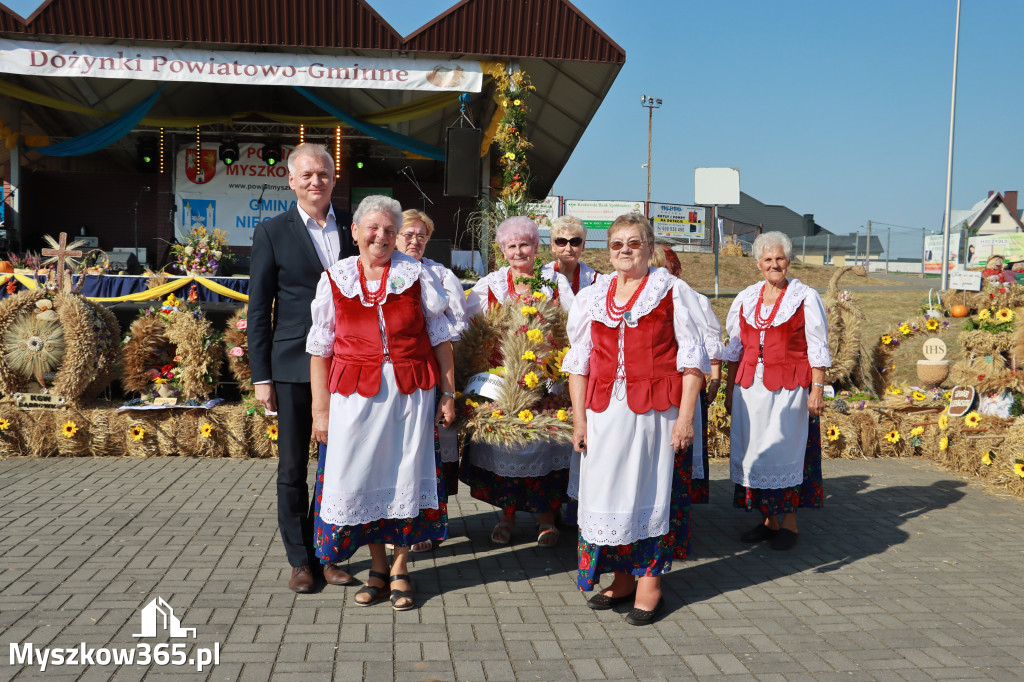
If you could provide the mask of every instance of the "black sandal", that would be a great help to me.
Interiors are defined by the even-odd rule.
[[[383,586],[377,586],[366,584],[356,592],[356,596],[362,594],[366,594],[370,595],[370,600],[364,602],[354,599],[356,606],[366,607],[374,605],[378,603],[384,599],[384,589],[388,586],[389,580],[389,576],[383,573],[371,570],[369,572],[369,578],[375,578],[381,580],[385,583]]]
[[[406,590],[390,589],[390,600],[394,611],[406,611],[415,608],[415,593],[413,589]],[[410,586],[412,585],[411,577],[407,574],[399,574],[390,576],[390,581],[400,580],[409,582]],[[408,603],[400,606],[396,603],[401,599],[409,599]]]

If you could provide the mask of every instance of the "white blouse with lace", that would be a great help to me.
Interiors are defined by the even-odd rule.
[[[470,318],[482,312],[487,308],[489,300],[489,292],[493,295],[499,304],[504,303],[509,298],[508,283],[508,276],[509,266],[505,266],[494,272],[490,273],[478,281],[469,292],[466,302],[466,313]],[[562,310],[567,313],[572,305],[574,298],[570,285],[564,276],[556,273],[555,279],[559,295],[559,303]],[[542,292],[549,297],[554,296],[551,287],[543,287]]]
[[[678,371],[693,368],[711,371],[705,341],[709,333],[698,295],[685,283],[661,268],[651,268],[648,282],[630,312],[617,324],[608,317],[605,298],[613,276],[599,276],[595,284],[580,291],[570,313],[567,329],[572,347],[561,364],[564,372],[586,376],[592,351],[591,326],[599,323],[619,330],[617,378],[608,407],[600,414],[587,409],[587,451],[580,457],[578,526],[585,541],[603,545],[621,545],[666,534],[669,528],[674,458],[672,428],[679,415],[679,408],[637,414],[628,407],[625,391],[626,372],[625,358],[630,349],[625,346],[625,327],[634,327],[670,294],[673,302],[673,328],[678,348],[675,365]],[[700,409],[693,409],[694,463],[702,460]]]
[[[425,257],[421,261],[422,265],[439,281],[447,297],[448,307],[445,313],[453,330],[452,342],[460,340],[462,335],[468,326],[468,319],[466,313],[466,295],[461,283],[454,273],[442,264]]]

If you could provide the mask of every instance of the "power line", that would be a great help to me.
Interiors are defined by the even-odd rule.
[[[895,228],[917,230],[927,231],[936,229],[938,228],[932,228],[909,226],[898,225],[872,220],[873,224],[885,226]]]

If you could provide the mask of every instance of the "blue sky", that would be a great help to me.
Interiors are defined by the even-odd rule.
[[[862,229],[867,220],[903,226],[940,229],[944,202],[956,0],[778,0],[769,3],[750,0],[648,0],[630,4],[609,0],[578,0],[575,4],[627,52],[625,66],[553,189],[568,198],[636,200],[644,198],[646,181],[647,111],[640,104],[641,93],[663,98],[664,106],[654,113],[652,200],[685,203],[693,200],[693,169],[697,166],[733,166],[741,169],[741,189],[767,203],[784,204],[800,213],[813,213],[818,223],[839,235]],[[1024,190],[1024,139],[1019,122],[1024,114],[1020,45],[1024,31],[1024,3],[1019,0],[962,0],[956,142],[954,156],[953,208],[967,208],[991,191]],[[401,33],[409,34],[455,3],[448,0],[370,0],[370,4]],[[893,252],[919,250],[920,232],[893,229]],[[27,17],[40,3],[30,0],[8,1],[9,7]]]

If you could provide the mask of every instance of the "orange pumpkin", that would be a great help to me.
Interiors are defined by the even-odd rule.
[[[967,305],[958,304],[951,307],[951,314],[953,317],[960,318],[966,317],[970,314]]]
[[[0,262],[0,273],[13,273],[14,269],[13,265],[10,261],[4,260]]]

